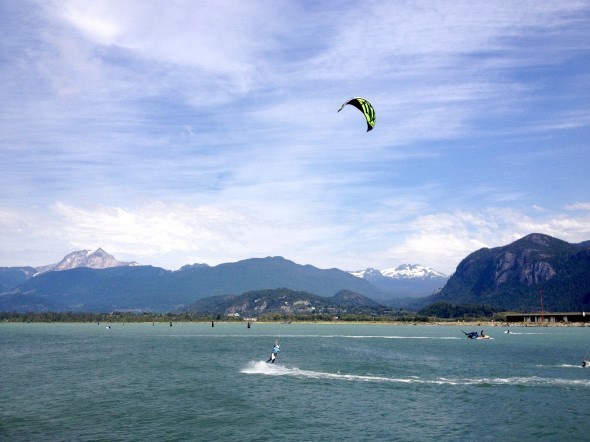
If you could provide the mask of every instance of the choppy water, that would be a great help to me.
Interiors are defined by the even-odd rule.
[[[0,324],[0,440],[240,440],[306,440],[590,440],[590,369],[580,366],[590,347],[590,328],[519,328],[507,335],[501,326],[486,330],[494,339],[483,341],[466,340],[459,327],[364,325],[254,324],[250,330],[243,324],[201,324],[111,324],[111,329],[95,324]],[[265,363],[276,337],[281,339],[281,351],[274,365]]]

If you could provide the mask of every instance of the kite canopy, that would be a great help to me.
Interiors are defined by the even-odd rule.
[[[343,109],[345,105],[351,105],[355,107],[363,113],[366,119],[367,123],[367,132],[372,130],[374,127],[376,118],[374,109],[370,102],[363,98],[359,97],[354,97],[343,104],[338,111],[339,112]]]

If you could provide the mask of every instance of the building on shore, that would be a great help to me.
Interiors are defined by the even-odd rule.
[[[552,323],[556,323],[560,322],[565,323],[586,323],[590,322],[590,312],[534,312],[532,313],[512,313],[506,314],[506,322],[512,322],[516,323],[520,322],[529,323],[542,323],[547,322]]]

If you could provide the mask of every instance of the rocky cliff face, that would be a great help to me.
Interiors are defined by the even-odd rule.
[[[504,252],[497,260],[494,278],[495,285],[498,286],[506,282],[510,279],[515,278],[521,283],[529,286],[550,280],[557,273],[550,263],[545,261],[539,261],[535,262],[535,258],[533,255],[533,250],[529,249],[517,254],[509,251]]]
[[[457,303],[487,304],[509,309],[522,310],[539,310],[538,290],[543,290],[546,303],[550,308],[577,311],[587,304],[590,291],[590,268],[588,264],[590,248],[583,244],[572,244],[546,235],[534,233],[511,244],[491,249],[481,249],[471,254],[460,263],[455,273],[442,290],[434,299]]]

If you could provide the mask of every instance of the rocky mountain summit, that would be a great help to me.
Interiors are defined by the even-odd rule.
[[[446,275],[433,269],[417,264],[403,264],[397,267],[381,270],[370,268],[364,270],[349,272],[354,276],[364,279],[382,289],[390,293],[394,293],[399,297],[415,297],[426,296],[443,287],[448,279]]]
[[[118,261],[114,256],[109,254],[101,248],[91,253],[90,250],[84,250],[74,251],[65,256],[60,262],[35,268],[39,274],[40,273],[48,271],[60,271],[83,267],[98,269],[102,269],[114,267],[129,266],[137,265],[137,262],[126,262]]]

